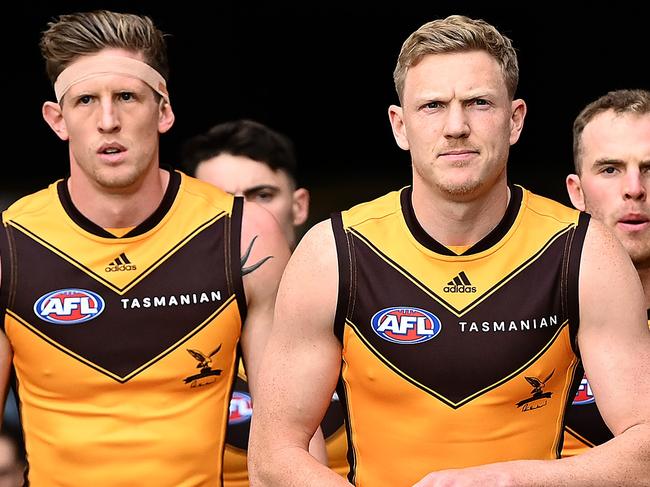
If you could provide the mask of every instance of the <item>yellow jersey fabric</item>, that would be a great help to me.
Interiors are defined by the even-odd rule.
[[[240,262],[241,201],[205,183],[173,171],[161,206],[145,222],[118,238],[85,218],[73,205],[64,180],[20,200],[3,213],[0,252],[2,260],[2,287],[0,291],[4,330],[13,348],[17,390],[29,464],[29,482],[36,486],[59,486],[130,487],[137,486],[202,487],[222,485],[222,459],[229,401],[238,358],[237,349],[246,308]]]
[[[518,459],[551,459],[560,457],[565,410],[575,393],[575,376],[582,373],[574,342],[579,316],[577,303],[580,254],[589,216],[512,185],[509,206],[500,224],[483,239],[459,255],[432,239],[419,225],[411,203],[411,187],[357,206],[331,218],[338,252],[340,284],[334,329],[342,344],[342,369],[338,392],[346,409],[349,438],[350,482],[360,487],[411,486],[431,471]]]
[[[584,452],[613,438],[613,435],[605,423],[597,408],[596,401],[586,376],[584,374],[567,415],[562,457],[570,457]],[[648,326],[650,329],[650,308],[648,314]]]
[[[249,485],[247,458],[247,454],[251,420],[253,412],[252,402],[243,366],[240,361],[238,376],[234,386],[230,406],[230,414],[226,437],[226,444],[224,456],[224,487],[245,487]],[[336,393],[327,411],[321,426],[324,435],[329,467],[344,477],[348,475],[347,450],[347,439],[344,422],[344,414]]]

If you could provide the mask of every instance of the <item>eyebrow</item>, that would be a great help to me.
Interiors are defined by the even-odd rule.
[[[249,195],[254,194],[263,190],[269,190],[275,192],[279,192],[280,188],[276,186],[272,185],[258,185],[247,189],[243,191],[243,195],[246,197],[251,196]]]
[[[625,161],[621,159],[611,158],[601,158],[593,162],[592,167],[596,168],[608,165],[621,165],[625,164]]]

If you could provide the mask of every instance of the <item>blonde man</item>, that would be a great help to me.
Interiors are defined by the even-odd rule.
[[[527,109],[523,100],[514,97],[518,79],[517,57],[510,41],[485,21],[454,16],[424,24],[404,42],[393,76],[400,102],[387,110],[398,146],[411,152],[413,185],[351,209],[311,228],[294,252],[280,284],[273,331],[263,358],[250,453],[253,477],[265,485],[348,485],[345,481],[310,458],[307,452],[308,439],[318,426],[335,386],[346,407],[352,460],[348,481],[358,486],[539,485],[646,484],[650,457],[650,410],[639,405],[650,403],[650,335],[646,326],[642,290],[626,252],[605,226],[579,212],[508,183],[506,173],[509,149],[519,138]],[[618,438],[591,450],[590,454],[559,460],[565,410],[575,392],[571,385],[581,360],[592,382],[602,412]]]

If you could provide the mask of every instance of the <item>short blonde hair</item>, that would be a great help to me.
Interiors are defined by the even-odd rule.
[[[396,90],[401,104],[406,75],[409,68],[418,64],[423,57],[429,54],[435,54],[472,51],[477,50],[485,51],[497,61],[501,67],[509,96],[513,99],[518,84],[519,74],[517,55],[510,39],[503,35],[493,26],[482,20],[477,20],[459,15],[453,15],[443,19],[438,19],[424,24],[409,36],[403,44],[398,59],[393,75]]]

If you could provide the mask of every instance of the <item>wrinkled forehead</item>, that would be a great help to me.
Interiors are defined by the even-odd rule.
[[[91,79],[109,75],[121,75],[141,80],[162,96],[168,104],[169,98],[164,77],[149,65],[139,60],[125,56],[100,54],[96,56],[84,57],[74,62],[61,72],[54,84],[57,101],[60,102],[67,91],[73,86],[81,82]]]

